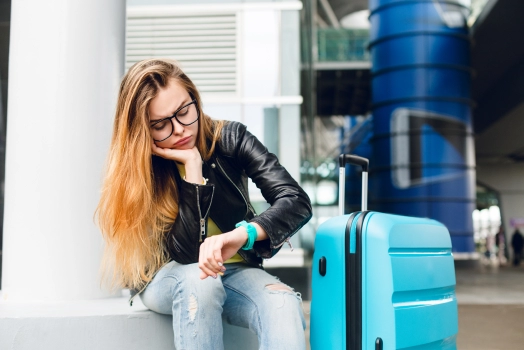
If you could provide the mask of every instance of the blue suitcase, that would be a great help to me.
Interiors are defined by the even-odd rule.
[[[435,220],[394,215],[367,211],[367,182],[368,160],[357,156],[340,155],[340,165],[339,216],[327,220],[317,230],[312,268],[312,289],[310,345],[312,350],[367,349],[383,350],[400,349],[411,350],[456,349],[456,338],[458,331],[458,315],[455,288],[455,275],[450,236],[445,226]],[[344,197],[345,165],[348,163],[362,166],[362,211],[343,216]]]

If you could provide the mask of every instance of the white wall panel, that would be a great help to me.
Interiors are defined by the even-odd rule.
[[[242,96],[247,97],[261,96],[268,97],[278,96],[280,93],[280,11],[270,10],[250,10],[244,12],[242,20],[243,24],[242,52],[243,58],[243,85]]]
[[[149,11],[132,8],[127,12],[126,41],[126,69],[138,61],[150,58],[170,58],[178,61],[186,73],[197,86],[200,92],[205,95],[236,96],[238,92],[238,28],[237,11],[229,11],[203,12],[196,9],[192,12],[174,11],[167,13]]]

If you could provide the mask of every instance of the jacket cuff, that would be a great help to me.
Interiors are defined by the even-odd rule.
[[[275,242],[272,236],[270,229],[263,219],[258,216],[254,218],[249,222],[256,223],[262,227],[266,232],[269,238],[261,241],[256,241],[253,247],[258,256],[264,259],[268,259],[276,255],[281,248],[285,240],[285,239],[280,242]]]
[[[265,239],[267,240],[257,241],[255,242],[253,248],[257,255],[258,256],[264,259],[269,259],[276,255],[281,248],[282,246],[275,248],[272,249],[270,245],[270,239]]]

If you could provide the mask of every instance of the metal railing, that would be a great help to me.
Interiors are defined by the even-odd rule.
[[[350,29],[320,28],[317,30],[318,44],[318,62],[332,62],[355,61],[370,61],[370,55],[367,47],[369,43],[369,30],[361,29]]]

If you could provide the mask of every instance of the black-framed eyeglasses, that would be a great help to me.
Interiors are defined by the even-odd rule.
[[[199,119],[200,115],[197,105],[197,100],[193,99],[191,102],[179,108],[172,116],[158,120],[154,122],[150,125],[151,134],[154,141],[159,142],[163,141],[170,137],[173,133],[174,127],[172,119],[175,118],[179,124],[184,126],[188,126],[194,123]]]

